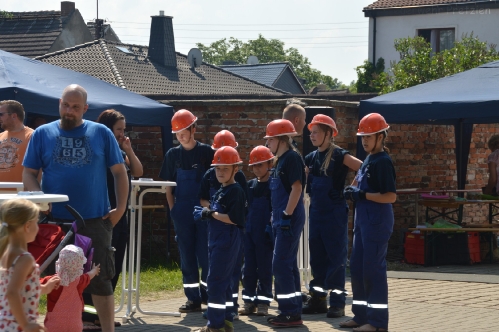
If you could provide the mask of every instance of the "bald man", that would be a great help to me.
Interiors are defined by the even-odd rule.
[[[94,248],[93,262],[100,265],[100,274],[92,279],[85,291],[91,294],[103,331],[114,331],[114,302],[111,281],[114,275],[114,251],[111,245],[112,229],[124,213],[127,205],[128,187],[128,180],[123,158],[113,133],[104,125],[82,119],[88,108],[86,90],[77,85],[70,85],[64,89],[59,105],[60,119],[37,128],[28,145],[24,160],[23,182],[27,190],[34,191],[42,190],[48,194],[68,194],[69,202],[53,203],[52,210],[54,221],[71,222],[74,218],[64,207],[67,203],[77,210],[85,220],[86,227],[78,233],[90,237]],[[117,203],[115,209],[110,209],[107,184],[107,168],[109,168],[114,176],[115,188],[108,188],[115,191]],[[37,180],[40,170],[42,171],[42,187]]]

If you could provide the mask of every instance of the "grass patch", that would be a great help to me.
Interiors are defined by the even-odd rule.
[[[180,296],[183,294],[182,274],[180,268],[176,262],[170,262],[166,263],[163,259],[156,259],[152,261],[141,265],[140,284],[140,298],[146,300],[153,300],[169,298]],[[123,276],[120,274],[114,297],[116,306],[119,305],[122,291],[121,286]],[[46,315],[47,307],[47,298],[45,294],[40,297],[39,308],[40,315]],[[132,286],[135,287],[135,279]],[[125,297],[125,301],[127,301],[126,296]]]
[[[161,262],[157,260],[141,265],[140,284],[140,295],[142,299],[155,300],[160,298],[171,297],[174,295],[180,295],[183,289],[182,278],[182,274],[180,268],[176,262],[170,263]],[[121,275],[115,292],[115,303],[119,305],[122,290],[121,289],[122,276]],[[135,287],[135,279],[134,283],[133,287]]]

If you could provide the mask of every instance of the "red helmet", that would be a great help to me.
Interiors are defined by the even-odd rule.
[[[242,162],[237,151],[232,147],[228,146],[224,146],[219,149],[215,152],[213,160],[211,166],[233,165],[237,164],[241,164]]]
[[[190,111],[183,109],[181,109],[174,114],[171,120],[172,132],[173,133],[177,133],[183,130],[188,128],[195,123],[198,119],[197,117],[193,115]]]
[[[331,127],[333,131],[333,137],[337,135],[338,131],[334,120],[330,117],[326,115],[322,114],[318,114],[313,117],[312,122],[308,125],[308,129],[311,130],[312,126],[318,124],[322,124]]]
[[[262,163],[273,159],[275,157],[274,156],[270,150],[270,149],[262,145],[260,145],[256,147],[250,152],[249,165],[250,166]]]
[[[215,135],[213,140],[212,149],[217,150],[224,146],[230,146],[234,148],[235,148],[239,145],[238,144],[235,139],[235,137],[230,131],[226,130],[222,130]]]
[[[377,113],[370,113],[365,116],[360,120],[358,129],[357,136],[364,136],[373,134],[385,131],[389,129],[389,125],[385,121],[384,117]]]
[[[283,119],[277,119],[279,120],[274,120],[267,125],[266,130],[266,136],[263,138],[265,139],[273,137],[282,136],[296,136],[297,134],[293,125],[289,120]]]

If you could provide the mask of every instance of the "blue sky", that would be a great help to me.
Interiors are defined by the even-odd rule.
[[[265,38],[276,38],[284,41],[286,47],[295,47],[311,61],[313,67],[328,75],[335,77],[344,83],[349,83],[356,78],[355,67],[362,64],[368,55],[368,21],[361,10],[375,0],[311,0],[307,1],[283,0],[264,1],[260,0],[232,1],[228,0],[202,1],[198,0],[169,1],[149,0],[99,0],[99,17],[108,20],[123,42],[144,45],[148,45],[149,37],[150,16],[159,14],[159,10],[164,10],[165,15],[173,16],[174,31],[177,51],[185,54],[198,42],[205,44],[224,38],[234,37],[244,41],[257,38],[260,32]],[[0,5],[0,9],[10,11],[60,10],[60,1],[50,0],[3,0]],[[97,15],[97,0],[76,1],[76,6],[86,21],[95,19]]]

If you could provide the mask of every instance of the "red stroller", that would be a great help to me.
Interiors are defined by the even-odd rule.
[[[82,249],[87,259],[84,269],[84,273],[89,271],[91,269],[93,254],[92,242],[90,238],[76,233],[85,227],[85,223],[82,217],[75,209],[68,205],[66,205],[66,209],[72,214],[75,219],[71,226],[70,230],[65,234],[59,225],[44,222],[39,224],[39,231],[34,241],[28,244],[28,251],[32,254],[36,261],[36,263],[40,265],[40,272],[43,272],[58,255],[61,250],[71,241],[74,235],[74,244]]]

